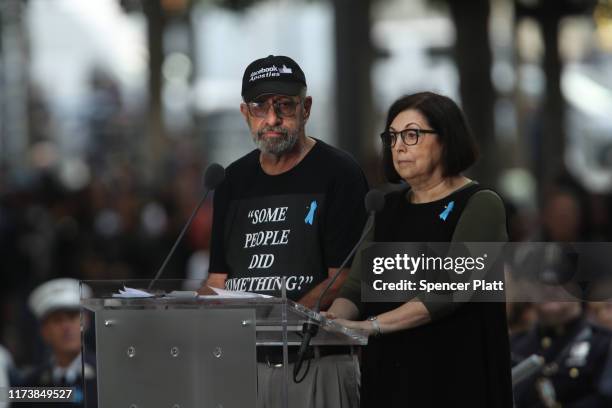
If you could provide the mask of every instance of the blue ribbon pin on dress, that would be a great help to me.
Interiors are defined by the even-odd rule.
[[[450,201],[445,208],[446,209],[439,214],[439,218],[445,221],[452,210],[453,210],[454,206],[454,201]]]

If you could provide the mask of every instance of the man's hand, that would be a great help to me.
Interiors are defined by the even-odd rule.
[[[214,295],[216,294],[209,286],[205,284],[199,289],[198,290],[198,295]]]
[[[203,285],[198,291],[198,295],[213,295],[217,294],[209,287],[213,287],[223,289],[225,288],[225,282],[227,278],[227,273],[210,273],[207,280]]]
[[[303,296],[298,302],[308,308],[313,309],[319,296],[323,290],[328,284],[335,274],[338,269],[336,268],[328,268],[328,278],[327,278]],[[344,268],[338,278],[329,289],[323,298],[320,305],[322,310],[326,310],[331,304],[336,297],[338,292],[348,275],[349,269]]]

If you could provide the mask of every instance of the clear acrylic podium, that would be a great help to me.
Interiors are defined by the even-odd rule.
[[[83,354],[85,361],[95,361],[97,380],[97,396],[85,395],[85,401],[97,401],[98,408],[236,408],[255,407],[257,396],[257,373],[256,346],[282,346],[284,361],[284,380],[277,387],[286,407],[290,406],[287,396],[287,381],[293,381],[293,373],[287,368],[288,346],[300,345],[302,325],[308,318],[320,323],[318,334],[312,339],[311,345],[367,345],[367,336],[328,320],[283,296],[279,298],[249,297],[233,297],[217,295],[198,296],[193,290],[199,286],[200,281],[158,280],[149,291],[150,281],[94,281],[82,282],[92,288],[92,296],[81,299],[82,311]],[[116,297],[120,290],[126,287],[144,290],[154,295],[150,297]]]

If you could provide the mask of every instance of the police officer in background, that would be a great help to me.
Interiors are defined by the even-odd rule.
[[[516,408],[553,407],[595,408],[612,407],[612,356],[611,349],[612,333],[608,330],[590,323],[587,319],[580,302],[547,302],[535,304],[537,322],[531,330],[517,335],[511,339],[511,345],[514,363],[517,363],[533,354],[541,355],[546,362],[539,372],[514,386],[515,404]]]
[[[50,280],[36,288],[29,297],[29,306],[40,323],[40,331],[44,342],[50,349],[51,354],[49,359],[25,375],[20,385],[26,387],[75,387],[74,402],[33,403],[32,407],[84,407],[84,386],[88,395],[87,408],[97,407],[95,389],[96,384],[95,369],[92,364],[86,361],[82,365],[81,352],[80,302],[80,289],[78,280],[66,278]],[[83,296],[89,296],[91,290],[83,284]],[[25,407],[28,403],[18,403],[17,407]]]
[[[11,374],[13,367],[13,361],[11,356],[8,351],[0,344],[0,388],[10,387],[11,383]],[[0,400],[0,408],[5,408],[8,406],[8,402]]]

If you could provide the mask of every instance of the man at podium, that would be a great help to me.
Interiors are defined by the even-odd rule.
[[[286,278],[286,293],[289,298],[312,309],[317,298],[359,238],[366,216],[363,199],[367,191],[367,180],[352,156],[306,134],[305,127],[311,113],[312,97],[308,96],[305,76],[299,65],[291,58],[271,55],[252,62],[243,74],[241,112],[245,119],[257,148],[227,167],[225,180],[215,191],[210,263],[208,285],[232,290],[253,292],[276,296],[281,296],[282,277]],[[329,347],[316,347],[308,354],[302,381],[289,380],[289,402],[291,407],[358,406],[358,365],[348,347]],[[258,408],[282,406],[279,379],[283,372],[282,347],[259,347],[257,352],[258,366]],[[323,299],[322,308],[326,308],[334,299],[345,278],[345,270]],[[297,347],[289,347],[290,373],[297,356]]]

